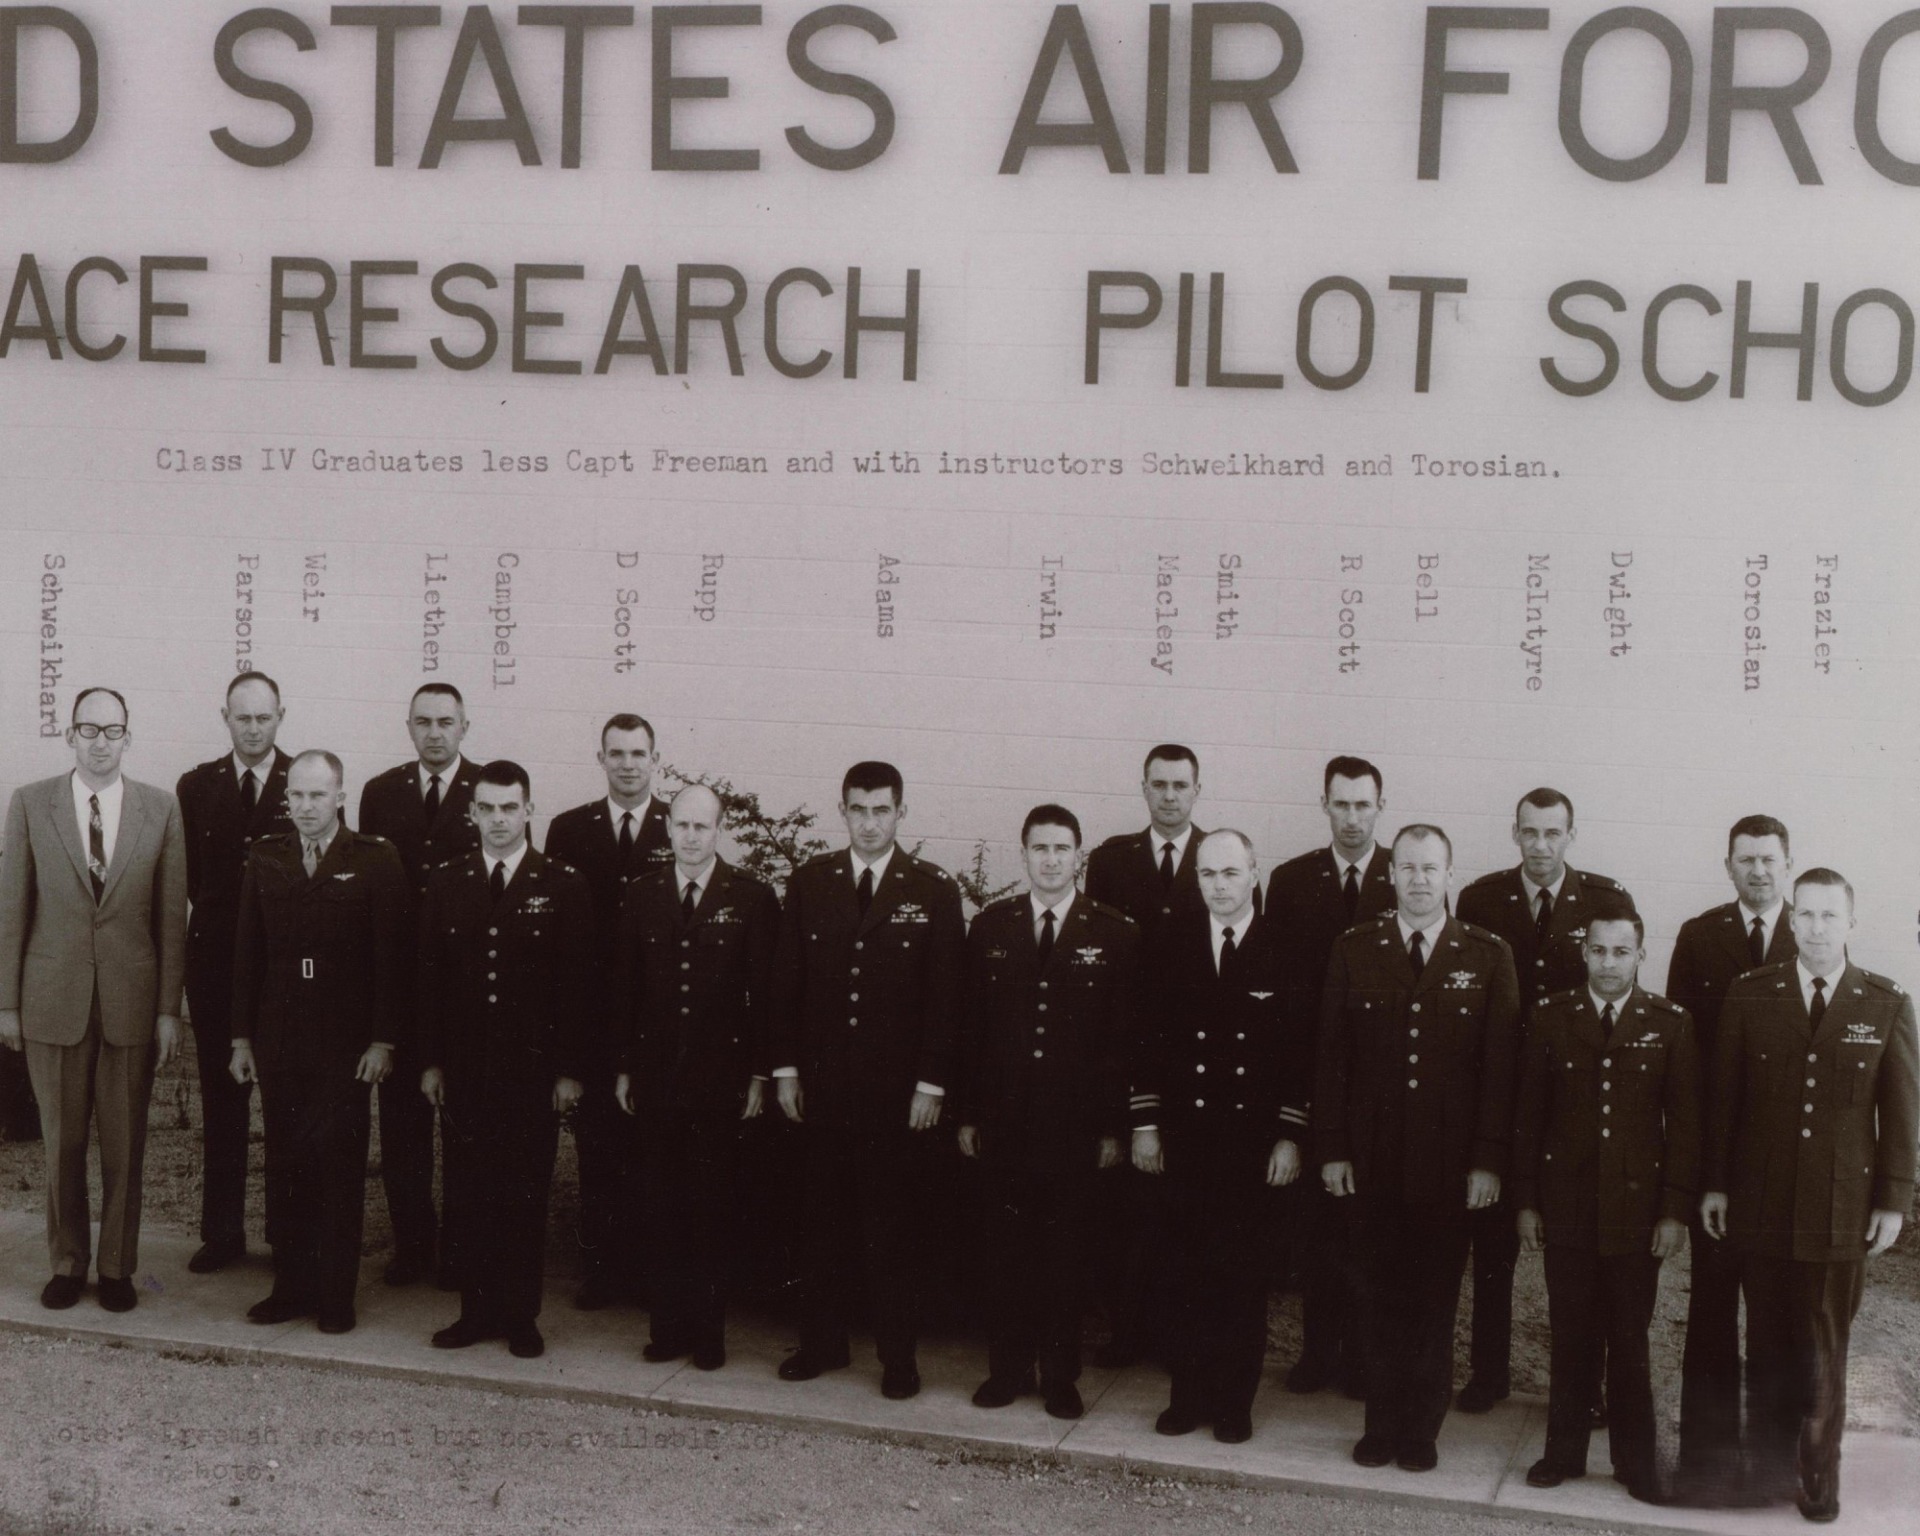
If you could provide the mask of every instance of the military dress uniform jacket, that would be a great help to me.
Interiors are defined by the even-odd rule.
[[[399,856],[416,897],[423,892],[429,874],[446,862],[479,845],[479,835],[469,813],[474,787],[479,777],[480,768],[463,757],[442,787],[441,805],[429,824],[419,783],[420,765],[416,759],[383,772],[366,782],[360,798],[358,821],[360,831],[388,839]]]
[[[1031,1150],[1042,1144],[1091,1161],[1098,1138],[1126,1135],[1130,1061],[1138,1034],[1141,982],[1139,925],[1118,910],[1078,894],[1060,925],[1045,964],[1039,958],[1032,899],[1026,892],[994,904],[976,916],[967,939],[966,1000],[954,1114],[958,1123],[982,1127],[992,1151],[1003,1133]]]
[[[1872,1210],[1909,1211],[1913,1199],[1920,1099],[1913,1000],[1893,981],[1848,963],[1817,1030],[1810,1025],[1795,962],[1751,970],[1731,984],[1722,1013],[1710,1091],[1704,1189],[1729,1195],[1728,1235],[1747,1255],[1810,1262],[1861,1260]]]
[[[404,872],[394,848],[384,840],[340,825],[311,878],[303,868],[301,840],[296,833],[259,838],[249,853],[236,931],[231,1036],[249,1041],[261,1074],[352,1075],[366,1048],[377,1041],[400,1047],[409,1035],[403,1007],[404,925],[409,905]]]
[[[1353,923],[1346,920],[1340,870],[1331,848],[1322,847],[1288,860],[1275,870],[1268,884],[1265,911],[1279,929],[1286,959],[1288,1006],[1291,1017],[1311,1035],[1317,1034],[1322,986],[1333,943],[1348,927],[1392,910],[1396,905],[1389,852],[1376,845],[1363,865]]]
[[[776,949],[773,1024],[775,1065],[799,1068],[808,1121],[845,1128],[904,1128],[916,1083],[950,1087],[964,980],[965,925],[958,888],[948,873],[896,847],[863,918],[859,914],[850,853],[818,856],[796,871],[789,885]]]
[[[1260,915],[1235,933],[1236,952],[1216,970],[1209,913],[1176,913],[1164,936],[1150,987],[1152,1023],[1132,1102],[1133,1125],[1159,1127],[1170,1170],[1199,1154],[1210,1168],[1242,1169],[1264,1181],[1267,1154],[1277,1141],[1307,1142],[1311,1037],[1291,1020],[1287,1010],[1285,937],[1271,919]]]
[[[431,873],[420,913],[418,935],[419,1063],[443,1069],[451,1084],[522,1081],[546,1100],[556,1077],[581,1078],[582,1034],[589,1024],[592,923],[591,900],[584,878],[567,865],[528,847],[497,903],[492,899],[484,856],[468,852]]]
[[[627,885],[618,935],[625,981],[618,999],[618,1070],[632,1075],[631,1089],[640,1121],[656,1129],[728,1129],[739,1123],[749,1078],[772,1070],[767,1059],[772,970],[779,925],[779,903],[770,886],[717,858],[703,883],[691,925],[682,920],[677,871],[670,865]]]
[[[1314,1163],[1352,1162],[1356,1193],[1463,1211],[1467,1176],[1474,1169],[1503,1175],[1509,1150],[1521,1007],[1511,953],[1499,936],[1454,918],[1445,920],[1421,974],[1416,978],[1394,913],[1348,930],[1334,945],[1323,995],[1313,1109]]]
[[[290,756],[276,748],[252,813],[242,807],[234,756],[230,753],[190,769],[179,778],[176,789],[186,840],[187,891],[190,907],[186,946],[187,987],[190,998],[200,1005],[193,1023],[204,1050],[226,1043],[235,934],[248,853],[259,837],[292,832],[285,796]]]
[[[1144,938],[1152,940],[1160,924],[1176,910],[1205,910],[1196,875],[1197,849],[1208,833],[1193,825],[1169,892],[1163,889],[1152,829],[1108,838],[1089,854],[1085,880],[1085,896],[1117,909],[1141,925]]]
[[[1508,1205],[1542,1213],[1548,1244],[1590,1250],[1602,1256],[1647,1254],[1659,1219],[1687,1222],[1697,1200],[1701,1128],[1698,1056],[1690,1018],[1676,1003],[1636,988],[1617,1005],[1612,1037],[1606,1037],[1587,987],[1551,995],[1534,1009],[1523,1045]]]
[[[667,802],[652,797],[637,816],[633,851],[623,859],[619,848],[617,828],[605,796],[556,815],[547,832],[545,854],[572,866],[586,878],[594,903],[597,954],[603,958],[609,986],[620,980],[615,971],[622,926],[622,903],[627,886],[673,863]]]
[[[1625,888],[1611,877],[1568,867],[1552,911],[1546,945],[1539,944],[1535,915],[1522,879],[1522,867],[1515,866],[1479,877],[1461,892],[1456,906],[1460,921],[1487,929],[1501,937],[1510,947],[1524,1005],[1529,1008],[1551,993],[1584,987],[1588,981],[1583,945],[1596,891],[1626,896]]]
[[[1747,916],[1738,901],[1713,908],[1686,921],[1679,931],[1669,965],[1666,993],[1693,1016],[1704,1071],[1709,1070],[1714,1059],[1720,1013],[1728,990],[1735,979],[1754,968],[1748,949]],[[1763,964],[1794,960],[1798,954],[1786,902],[1775,919]]]

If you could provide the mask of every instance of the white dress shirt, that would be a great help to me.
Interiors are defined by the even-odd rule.
[[[256,804],[264,798],[269,774],[274,760],[274,753],[270,752],[258,764],[250,766],[244,763],[236,752],[230,757],[235,771],[235,783],[238,790],[244,792],[244,779],[250,775],[254,778]]]
[[[1814,996],[1813,983],[1816,978],[1814,973],[1810,971],[1803,960],[1798,960],[1796,964],[1802,998],[1810,1013]],[[1824,976],[1826,1001],[1830,1007],[1837,994],[1840,982],[1844,973],[1846,963],[1844,958],[1838,967]]]
[[[1567,866],[1563,865],[1560,875],[1551,886],[1541,886],[1536,884],[1522,872],[1521,879],[1527,902],[1529,915],[1537,921],[1539,908],[1539,898],[1542,890],[1550,893],[1557,908],[1567,877]]]
[[[1750,936],[1753,922],[1757,918],[1762,926],[1762,951],[1763,957],[1771,947],[1774,932],[1785,909],[1785,899],[1777,899],[1766,912],[1754,912],[1742,901],[1737,904],[1743,933]]]
[[[529,847],[529,841],[523,837],[511,853],[503,857],[497,855],[483,848],[483,857],[487,878],[491,881],[494,868],[498,865],[505,865],[505,880],[510,883],[513,878]]]
[[[1056,940],[1074,902],[1077,891],[1071,887],[1049,908],[1037,894],[1030,892],[1032,924],[1035,938],[1038,943],[1045,914],[1049,909],[1053,912]]]
[[[97,791],[87,788],[76,770],[70,777],[82,851],[90,857],[91,821],[90,797],[98,795],[103,831],[104,860],[107,867],[111,869],[124,797],[124,778],[117,775],[111,784]]]
[[[1448,915],[1443,908],[1427,925],[1417,930],[1409,925],[1403,913],[1396,913],[1396,922],[1399,929],[1403,951],[1409,950],[1415,931],[1425,935],[1425,959],[1431,961],[1437,944],[1438,936],[1444,927]]]
[[[1232,922],[1225,922],[1215,914],[1209,913],[1212,949],[1216,975],[1220,971],[1226,931],[1231,928],[1237,950],[1244,941],[1255,920],[1255,915],[1250,903],[1247,910]]]

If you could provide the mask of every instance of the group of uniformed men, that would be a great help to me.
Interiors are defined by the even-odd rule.
[[[72,773],[15,792],[0,869],[0,1043],[24,1050],[47,1130],[51,1308],[77,1301],[87,1272],[86,1126],[99,1120],[106,1204],[99,1258],[101,1304],[131,1307],[146,1091],[175,1044],[184,980],[205,1116],[200,1273],[241,1258],[250,1087],[261,1086],[273,1288],[248,1317],[352,1329],[374,1084],[398,1286],[432,1276],[462,1299],[436,1347],[503,1338],[515,1356],[538,1356],[544,1239],[560,1118],[571,1115],[579,1153],[584,1309],[630,1299],[645,1233],[652,1359],[720,1368],[743,1123],[773,1108],[804,1131],[799,1342],[778,1373],[798,1381],[849,1365],[849,1324],[864,1293],[887,1398],[914,1396],[941,1122],[981,1173],[989,1371],[973,1402],[994,1409],[1036,1391],[1053,1417],[1075,1419],[1096,1212],[1118,1210],[1124,1239],[1106,1267],[1107,1365],[1155,1354],[1172,1378],[1158,1431],[1246,1442],[1265,1353],[1273,1239],[1287,1237],[1304,1289],[1303,1350],[1285,1385],[1364,1398],[1360,1464],[1430,1470],[1448,1406],[1479,1414],[1507,1395],[1516,1256],[1544,1249],[1552,1342],[1548,1443],[1527,1481],[1543,1488],[1586,1474],[1590,1432],[1608,1426],[1615,1476],[1642,1500],[1674,1496],[1657,1463],[1648,1340],[1661,1262],[1688,1242],[1692,1261],[1679,1468],[1694,1487],[1794,1499],[1809,1520],[1836,1516],[1847,1346],[1867,1259],[1892,1245],[1912,1200],[1919,1100],[1912,1000],[1847,957],[1854,893],[1832,869],[1792,871],[1787,827],[1752,815],[1730,829],[1726,867],[1738,897],[1681,928],[1663,998],[1640,985],[1645,925],[1618,882],[1568,864],[1575,810],[1557,789],[1525,794],[1512,824],[1521,863],[1468,884],[1451,909],[1452,845],[1441,827],[1415,822],[1381,846],[1382,773],[1363,758],[1334,757],[1322,779],[1331,842],[1279,866],[1263,893],[1250,840],[1193,825],[1200,765],[1186,746],[1155,746],[1142,773],[1150,826],[1083,854],[1080,822],[1060,804],[1034,806],[1020,830],[1027,890],[965,920],[956,882],[897,844],[905,784],[890,763],[856,763],[840,786],[849,846],[797,868],[784,896],[719,856],[723,802],[702,784],[656,799],[654,730],[637,714],[613,715],[600,735],[608,795],[554,818],[544,854],[531,846],[532,785],[517,763],[467,761],[460,693],[428,683],[408,706],[415,759],[368,782],[352,829],[339,759],[278,749],[279,688],[254,672],[232,681],[223,711],[233,750],[183,775],[176,798],[120,778],[127,704],[104,688],[75,699]],[[1474,1274],[1470,1381],[1452,1393],[1455,1313],[1466,1270]],[[433,1206],[434,1120],[441,1127],[442,1211]],[[1744,1429],[1739,1304],[1747,1303]]]

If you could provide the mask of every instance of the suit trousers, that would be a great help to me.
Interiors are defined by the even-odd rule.
[[[724,1346],[726,1305],[735,1258],[739,1215],[739,1188],[743,1127],[737,1118],[716,1124],[671,1126],[648,1135],[641,1149],[645,1221],[652,1238],[650,1337],[658,1345],[691,1350]]]
[[[434,1111],[419,1088],[423,1068],[413,1048],[403,1044],[396,1049],[393,1071],[378,1086],[382,1180],[394,1237],[394,1252],[430,1265],[434,1261],[438,1223],[433,1200],[434,1150]]]
[[[244,1243],[248,1146],[253,1085],[237,1083],[230,1073],[228,1035],[230,975],[224,968],[217,974],[198,977],[187,987],[189,1014],[194,1034],[202,1117],[202,1192],[199,1234],[202,1243],[239,1246]]]
[[[1689,1472],[1722,1476],[1731,1484],[1738,1471],[1741,1412],[1742,1372],[1740,1332],[1741,1252],[1727,1240],[1707,1237],[1696,1212],[1689,1222],[1691,1277],[1682,1371],[1680,1433],[1680,1461]]]
[[[1303,1289],[1302,1359],[1320,1365],[1345,1380],[1363,1381],[1365,1373],[1364,1334],[1352,1232],[1354,1200],[1329,1196],[1316,1173],[1310,1172],[1297,1181],[1288,1196],[1301,1236],[1299,1244]]]
[[[1265,1148],[1253,1147],[1240,1159],[1198,1158],[1175,1142],[1168,1150],[1166,1233],[1168,1244],[1168,1363],[1171,1374],[1170,1407],[1216,1424],[1250,1412],[1264,1365],[1267,1334],[1267,1297],[1273,1235],[1278,1226],[1276,1192],[1264,1184]]]
[[[274,1218],[275,1294],[315,1305],[321,1312],[351,1309],[359,1275],[370,1128],[372,1090],[353,1076],[351,1065],[336,1065],[325,1072],[280,1070],[262,1073],[261,1089],[266,1138],[266,1193]]]
[[[981,1238],[985,1247],[986,1320],[990,1376],[1001,1381],[1019,1381],[1037,1368],[1044,1387],[1067,1386],[1077,1381],[1082,1371],[1081,1335],[1086,1302],[1086,1241],[1095,1169],[1093,1137],[1062,1147],[1034,1147],[1013,1127],[990,1126],[983,1132]]]
[[[1544,1253],[1551,1337],[1549,1406],[1545,1458],[1571,1475],[1585,1472],[1591,1431],[1590,1409],[1597,1392],[1596,1363],[1604,1353],[1612,1462],[1634,1484],[1650,1480],[1655,1470],[1656,1423],[1649,1362],[1649,1334],[1657,1295],[1660,1260],[1650,1253],[1603,1256],[1592,1250],[1569,1247],[1550,1238]],[[1604,1351],[1594,1348],[1596,1338],[1605,1340]]]
[[[1366,1432],[1398,1445],[1419,1445],[1435,1441],[1451,1401],[1455,1321],[1470,1241],[1465,1204],[1440,1210],[1393,1196],[1356,1194],[1355,1221],[1367,1355]]]
[[[914,1359],[926,1286],[928,1210],[936,1132],[909,1131],[903,1106],[899,1128],[817,1124],[808,1127],[800,1245],[801,1347],[831,1356],[846,1350],[849,1322],[864,1283],[875,1342],[882,1365],[910,1365]]]
[[[547,1218],[559,1133],[559,1117],[552,1107],[552,1076],[530,1072],[515,1082],[466,1081],[449,1070],[441,1116],[444,1163],[445,1254],[460,1283],[462,1317],[487,1326],[510,1327],[534,1322],[541,1310]]]
[[[1747,1417],[1752,1471],[1764,1489],[1794,1485],[1797,1475],[1837,1473],[1846,1411],[1846,1372],[1851,1324],[1859,1306],[1864,1284],[1865,1261],[1810,1262],[1748,1256],[1743,1264],[1743,1284],[1747,1306]]]
[[[47,1174],[47,1232],[51,1272],[83,1279],[89,1268],[92,1236],[87,1161],[90,1122],[97,1129],[103,1185],[97,1273],[103,1278],[131,1279],[137,1267],[143,1166],[149,1104],[155,1069],[155,1046],[116,1047],[104,1042],[97,993],[84,1036],[73,1045],[62,1046],[27,1040],[24,1045],[30,1079],[40,1109]]]
[[[643,1194],[645,1153],[633,1118],[621,1111],[613,1095],[611,1077],[590,1078],[571,1122],[576,1146],[578,1178],[577,1240],[582,1250],[584,1276],[611,1284],[616,1292],[644,1294],[649,1276],[642,1271],[646,1260],[640,1233],[645,1229],[634,1217],[635,1209],[650,1203]]]
[[[1520,1249],[1514,1209],[1504,1197],[1485,1208],[1468,1213],[1473,1283],[1471,1335],[1469,1352],[1471,1377],[1497,1393],[1509,1390],[1514,1274]]]

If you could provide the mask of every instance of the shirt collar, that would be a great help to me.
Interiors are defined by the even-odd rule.
[[[1155,864],[1157,865],[1162,855],[1162,847],[1171,842],[1176,867],[1183,861],[1185,852],[1194,830],[1190,821],[1180,834],[1170,839],[1166,837],[1156,828],[1149,828],[1150,848]]]
[[[1810,1008],[1813,994],[1812,985],[1816,977],[1802,958],[1795,962],[1803,1000]],[[1826,997],[1830,1004],[1837,996],[1840,982],[1847,966],[1844,958],[1840,964],[1824,976]]]
[[[337,816],[330,829],[324,838],[313,840],[308,839],[302,834],[300,838],[301,851],[303,855],[309,843],[313,843],[316,849],[316,859],[323,858],[340,830],[341,823]]]
[[[1409,946],[1416,931],[1420,932],[1426,936],[1429,956],[1433,949],[1439,933],[1447,921],[1447,912],[1442,908],[1426,926],[1417,930],[1409,925],[1403,913],[1396,910],[1396,922],[1399,929],[1403,949]]]
[[[897,843],[889,846],[887,852],[878,859],[870,864],[863,860],[856,850],[850,849],[853,879],[857,884],[863,871],[870,868],[873,873],[873,881],[876,888],[883,878],[897,849]]]
[[[1236,946],[1244,939],[1256,920],[1256,913],[1250,908],[1230,925],[1209,910],[1209,916],[1216,947],[1223,937],[1225,929],[1229,926],[1233,927]]]
[[[274,754],[270,751],[259,763],[250,767],[241,761],[237,753],[230,754],[230,760],[235,772],[235,782],[237,787],[241,778],[250,774],[260,788],[264,789],[274,761]]]
[[[506,872],[506,879],[511,881],[531,844],[524,837],[518,844],[513,852],[503,858],[494,855],[490,850],[482,849],[483,858],[489,878],[495,865],[504,865]]]
[[[1614,1007],[1616,1024],[1624,1012],[1632,996],[1632,989],[1620,999],[1611,1001],[1603,998],[1589,987],[1588,992],[1596,1018],[1603,1017],[1605,1009],[1609,1006]]]
[[[1029,891],[1032,921],[1036,926],[1042,921],[1046,910],[1054,911],[1056,927],[1063,925],[1078,892],[1070,886],[1050,907],[1041,900],[1037,893]]]
[[[1777,898],[1771,908],[1762,913],[1754,912],[1742,901],[1736,903],[1740,922],[1743,932],[1750,931],[1752,923],[1756,918],[1761,922],[1763,935],[1770,945],[1772,936],[1785,908],[1784,898]]]
[[[718,860],[717,856],[712,856],[696,871],[690,876],[684,868],[676,861],[674,868],[676,893],[683,893],[691,880],[703,893],[710,886]]]
[[[617,836],[621,823],[622,817],[630,814],[634,817],[636,836],[651,806],[651,796],[633,809],[622,806],[609,794],[605,801],[612,826]]]
[[[1524,865],[1522,869],[1521,878],[1530,911],[1537,909],[1539,897],[1542,890],[1550,891],[1556,904],[1559,900],[1569,872],[1569,867],[1563,864],[1559,877],[1551,886],[1543,887],[1536,884],[1524,873]]]
[[[443,796],[451,787],[463,764],[463,758],[458,753],[447,767],[437,771],[441,784]],[[427,768],[425,764],[416,760],[417,780],[418,786],[423,797],[427,793],[436,771]]]
[[[1356,860],[1349,860],[1336,845],[1330,844],[1329,851],[1336,865],[1336,874],[1343,883],[1348,869],[1355,870],[1357,878],[1364,880],[1375,849],[1371,846]]]
[[[76,770],[70,774],[75,804],[83,813],[87,811],[89,799],[97,794],[104,816],[110,812],[116,813],[124,794],[124,775],[119,775],[107,786],[96,791],[86,785]]]

